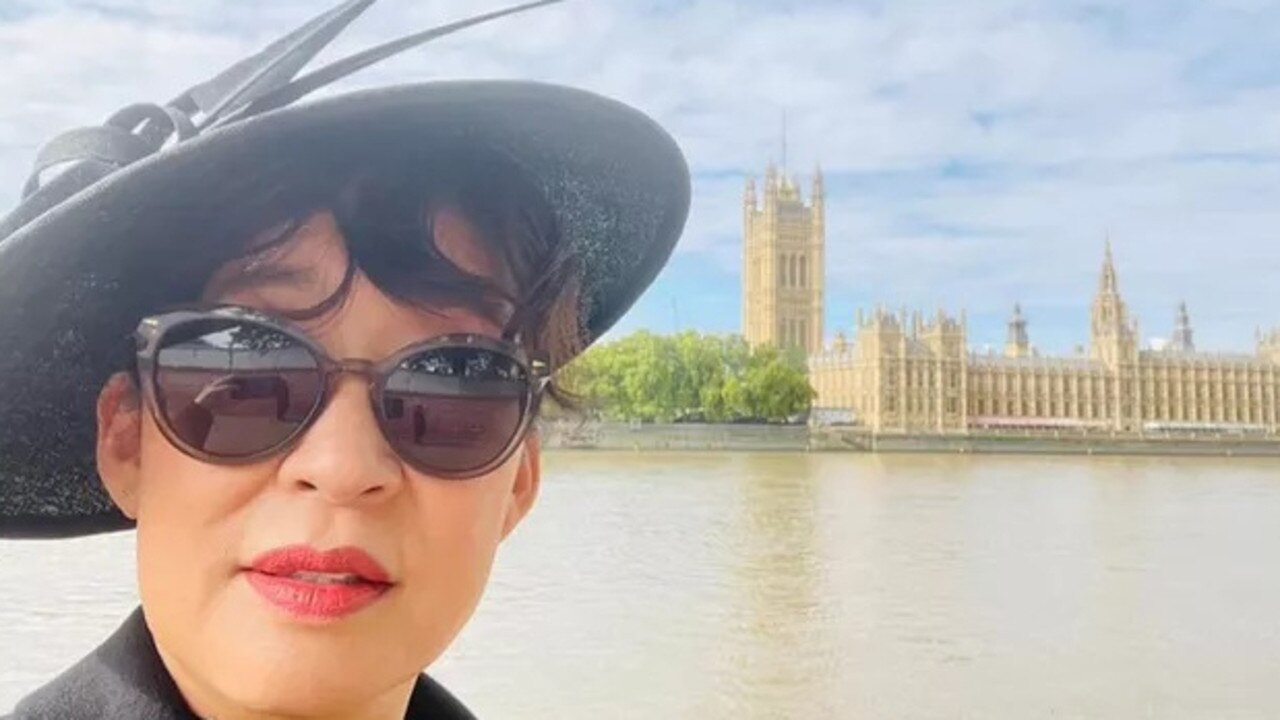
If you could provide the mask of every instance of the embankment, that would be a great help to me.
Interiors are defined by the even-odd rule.
[[[554,422],[541,424],[544,448],[559,449],[627,450],[642,451],[752,451],[1053,454],[1092,455],[1168,455],[1280,457],[1280,437],[1179,436],[1108,433],[1027,433],[1023,434],[961,433],[934,434],[876,433],[856,428],[773,425],[653,424]]]

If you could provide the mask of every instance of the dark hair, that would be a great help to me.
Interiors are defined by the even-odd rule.
[[[205,203],[196,224],[202,237],[185,247],[197,249],[199,269],[181,280],[170,274],[169,283],[183,283],[184,301],[195,301],[216,268],[230,262],[263,259],[288,244],[303,221],[319,210],[332,210],[351,258],[341,285],[319,304],[289,314],[294,319],[316,318],[343,304],[358,270],[392,299],[430,311],[461,307],[504,322],[506,335],[517,337],[526,348],[548,355],[555,369],[563,366],[583,348],[579,304],[580,277],[578,259],[545,198],[518,167],[497,150],[422,148],[393,157],[372,155],[357,160],[307,157],[305,153],[280,153],[258,177],[238,179],[225,198]],[[474,275],[453,262],[434,244],[433,218],[442,207],[457,210],[476,228],[501,277],[491,278]],[[553,384],[549,394],[559,405],[574,406],[575,399]],[[514,309],[508,318],[500,314],[503,307]]]

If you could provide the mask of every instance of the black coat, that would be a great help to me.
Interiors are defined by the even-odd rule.
[[[140,609],[130,615],[120,628],[98,648],[62,674],[18,703],[13,714],[0,720],[199,720],[186,704],[160,659]],[[412,694],[405,720],[474,720],[474,716],[440,685],[425,675],[420,675]]]

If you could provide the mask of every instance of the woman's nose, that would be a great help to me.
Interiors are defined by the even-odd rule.
[[[321,414],[289,453],[279,468],[279,480],[295,489],[319,493],[333,504],[375,503],[393,496],[404,481],[401,463],[381,432],[369,396],[368,381],[359,375],[343,374],[336,377]]]

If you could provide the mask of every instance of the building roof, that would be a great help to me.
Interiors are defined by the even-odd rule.
[[[971,366],[979,366],[1007,368],[1054,369],[1066,369],[1101,370],[1106,368],[1103,364],[1085,357],[1034,356],[1030,357],[1011,357],[1000,355],[977,353],[970,353],[969,362]]]

